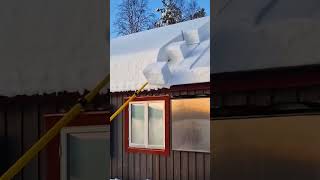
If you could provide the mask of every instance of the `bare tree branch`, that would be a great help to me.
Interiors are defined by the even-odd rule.
[[[118,6],[119,12],[118,10],[116,21],[114,22],[115,30],[118,35],[126,35],[142,31],[148,29],[151,25],[153,21],[154,15],[148,8],[148,1],[146,0],[122,0],[120,4]]]

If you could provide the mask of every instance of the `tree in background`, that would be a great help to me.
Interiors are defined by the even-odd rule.
[[[181,9],[177,6],[177,4],[175,0],[162,0],[163,7],[162,8],[158,8],[156,11],[160,13],[160,18],[155,24],[156,27],[160,27],[178,23],[183,21]]]
[[[196,0],[191,0],[188,4],[188,5],[185,12],[186,16],[185,14],[187,20],[192,20],[198,18],[200,18],[206,16],[206,13],[204,8],[200,8],[200,7],[197,2]]]
[[[159,27],[166,26],[171,24],[175,24],[181,22],[198,18],[206,16],[206,13],[204,8],[200,8],[196,0],[191,0],[187,3],[183,0],[162,0],[163,7],[162,8],[158,8],[156,11],[160,13],[160,19],[155,22],[155,27]]]
[[[118,35],[126,35],[138,32],[149,29],[152,25],[154,17],[154,13],[150,12],[148,8],[148,1],[146,0],[121,0],[121,2],[118,6],[118,10],[116,21],[114,22],[115,30]]]

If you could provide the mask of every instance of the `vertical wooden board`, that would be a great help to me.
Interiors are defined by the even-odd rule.
[[[118,168],[117,164],[118,152],[119,151],[117,143],[118,141],[118,135],[117,124],[119,121],[119,116],[118,116],[112,121],[111,126],[111,162],[111,177],[118,177],[117,174],[118,176],[117,172]],[[119,98],[116,96],[111,98],[111,104],[115,106],[114,109],[116,110],[119,106],[117,98]]]
[[[203,179],[205,179],[204,172],[205,174],[204,165],[204,157],[203,153],[196,153],[196,173],[197,179],[205,180]]]
[[[181,165],[180,152],[178,151],[173,151],[174,159],[173,165],[174,167],[174,180],[181,180],[179,179],[184,180],[182,179],[181,178]]]
[[[181,90],[180,95],[188,95],[188,91],[182,91]]]
[[[6,127],[5,129],[6,124],[5,115],[5,108],[4,106],[0,106],[0,138],[3,138],[5,135]]]
[[[210,122],[210,178],[213,179],[214,175],[214,170],[213,166],[214,168],[213,163],[214,165],[215,152],[216,152],[214,144],[214,133],[213,128],[214,130],[213,126],[214,128],[213,124],[214,122],[212,119]]]
[[[140,159],[141,175],[141,179],[147,179],[147,158],[146,154],[142,154],[140,155]]]
[[[23,107],[23,152],[26,152],[38,139],[40,133],[38,128],[39,124],[38,114],[39,109],[37,104],[29,104]],[[23,173],[23,178],[26,179],[38,180],[39,179],[38,174],[39,176],[38,169],[39,171],[38,166],[39,164],[38,157],[36,157],[24,168]]]
[[[273,102],[271,103],[283,103],[296,102],[298,98],[297,96],[298,94],[297,95],[297,90],[295,89],[282,89],[280,90],[276,90],[273,95],[274,96],[273,98]]]
[[[195,95],[197,93],[193,90],[188,90],[188,95]]]
[[[129,168],[128,166],[129,174],[129,178],[127,179],[132,180],[134,180],[135,179],[134,174],[135,176],[135,172],[134,169],[135,171],[134,166],[134,154],[133,153],[129,153]]]
[[[173,96],[179,96],[180,94],[180,92],[176,91],[175,91],[170,94]]]
[[[226,106],[237,106],[246,105],[247,103],[247,96],[245,94],[237,93],[239,94],[234,94],[225,96],[223,100],[224,100],[223,105]]]
[[[117,165],[118,151],[119,151],[118,147],[116,143],[117,143],[117,133],[116,128],[117,124],[116,119],[113,123],[112,121],[111,128],[111,135],[112,139],[111,144],[111,177],[118,177],[117,171],[118,169],[117,170]]]
[[[7,164],[6,165],[7,161],[6,156],[7,152],[7,148],[5,143],[6,139],[6,123],[5,108],[4,106],[0,106],[0,147],[1,145],[0,154],[0,174],[1,174],[5,171]]]
[[[188,161],[189,169],[188,167],[189,176],[189,180],[196,180],[196,156],[195,152],[189,152],[188,155]]]
[[[22,113],[20,108],[19,105],[15,104],[11,104],[8,108],[7,119],[7,123],[8,151],[8,164],[9,166],[13,165],[18,158],[22,155],[22,141],[23,143],[22,136],[22,116],[21,118]],[[13,179],[17,180],[21,180],[22,178],[22,171]]]
[[[223,106],[223,96],[221,95],[217,95],[213,94],[215,95],[211,95],[210,102],[211,108],[214,107],[216,108],[219,107]]]
[[[196,95],[204,95],[204,90],[197,90],[195,91]]]
[[[188,152],[181,152],[181,179],[184,180],[188,180],[189,172],[188,156]]]
[[[167,168],[166,157],[164,156],[160,156],[160,180],[164,180],[168,179],[166,178],[167,172],[166,174]]]
[[[153,180],[159,180],[160,178],[160,162],[159,155],[153,155]]]
[[[174,166],[173,159],[174,161],[173,155],[173,151],[171,151],[169,156],[168,156],[166,160],[167,162],[166,161],[166,165],[167,171],[166,169],[167,180],[173,180],[174,174]]]
[[[210,170],[211,172],[210,165],[210,161],[211,157],[209,153],[205,153],[204,156],[204,165],[205,169],[204,167],[205,173],[205,180],[210,180]]]
[[[147,156],[147,178],[152,179],[153,179],[153,170],[152,172],[153,166],[153,161],[152,156],[153,155],[149,154]]]
[[[39,125],[38,129],[40,133],[39,139],[46,131],[46,120],[44,116],[45,114],[56,113],[57,111],[56,103],[52,101],[46,101],[42,103],[41,104],[39,107],[39,120],[40,118]],[[40,174],[38,175],[40,176],[39,179],[44,180],[42,179],[47,179],[47,154],[46,150],[44,150],[40,152],[39,159],[39,170],[38,170]]]
[[[140,180],[140,169],[141,171],[140,167],[141,169],[140,164],[140,155],[141,154],[137,153],[135,154],[134,155],[134,168],[133,166],[134,170],[134,174],[135,180]]]
[[[129,170],[128,169],[128,154],[125,149],[125,145],[124,138],[127,138],[125,137],[123,137],[122,140],[122,149],[123,153],[122,166],[122,176],[124,180],[127,180],[129,175],[128,174]],[[122,119],[120,119],[122,122],[122,135],[124,136],[125,132],[125,128],[124,123],[125,123],[125,119],[124,110],[122,113]],[[124,102],[124,96],[123,95],[121,96],[118,97],[121,99],[121,104],[125,103]]]
[[[271,103],[271,93],[267,91],[260,92],[259,90],[259,92],[253,93],[248,94],[249,97],[248,102],[249,105],[266,106],[270,105]]]
[[[118,115],[117,122],[117,131],[118,137],[117,135],[117,140],[116,144],[118,145],[117,164],[117,177],[121,179],[123,179],[123,145],[123,127],[122,129],[124,122],[123,124],[124,120],[123,117],[123,113],[121,113]],[[120,107],[122,104],[122,98],[123,97],[119,96],[117,98],[117,103]]]
[[[206,95],[210,95],[211,94],[211,90],[210,89],[206,89],[205,91],[204,89],[204,94]]]
[[[300,101],[305,102],[318,102],[320,100],[319,91],[320,93],[320,88],[319,86],[315,86],[313,87],[305,88],[300,90],[299,93],[299,97],[298,97]]]

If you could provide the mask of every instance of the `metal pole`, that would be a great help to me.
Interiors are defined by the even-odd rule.
[[[130,102],[135,98],[136,98],[136,97],[148,84],[148,82],[146,82],[146,83],[142,85],[142,87],[133,94],[119,109],[118,107],[118,110],[113,114],[112,115],[110,118],[110,122],[112,122],[117,115],[123,111],[123,110],[129,103]]]
[[[9,180],[11,179],[35,157],[59,132],[65,126],[72,120],[78,116],[84,104],[91,102],[93,99],[106,84],[109,83],[110,79],[110,75],[108,74],[96,87],[75,105],[45,134],[21,157],[0,177],[0,180]]]

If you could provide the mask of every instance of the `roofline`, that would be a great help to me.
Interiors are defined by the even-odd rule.
[[[207,91],[210,90],[210,82],[205,82],[201,83],[185,84],[180,85],[176,85],[172,86],[169,88],[154,89],[153,89],[146,91],[142,91],[142,95],[145,92],[149,93],[162,92],[170,93],[174,92],[183,91],[192,91],[203,90]],[[110,92],[111,96],[113,95],[122,94],[134,93],[134,91],[122,91],[120,92]]]
[[[309,86],[320,85],[320,67],[319,63],[314,65],[310,65],[290,67],[278,68],[266,69],[262,70],[246,71],[223,73],[211,74],[211,81],[214,83],[212,88],[214,93],[223,93],[237,91],[249,91],[263,89],[275,89],[284,88],[305,87]]]

